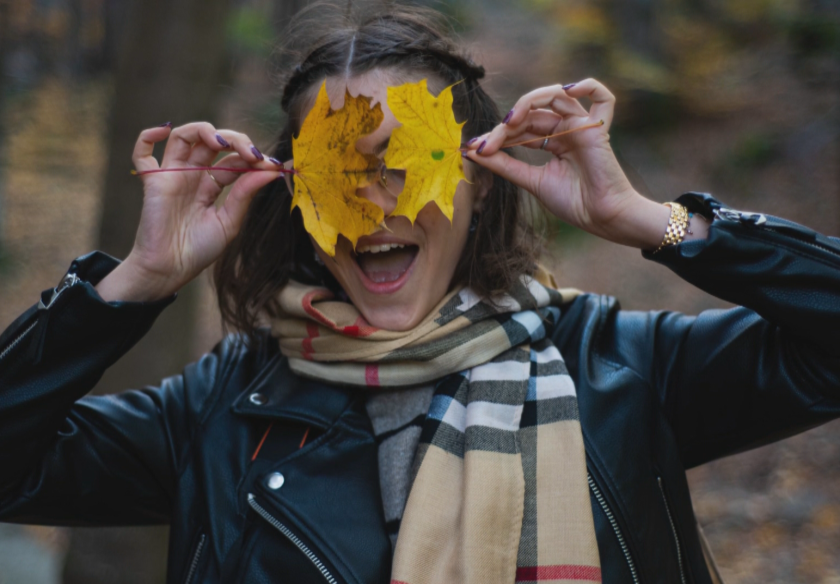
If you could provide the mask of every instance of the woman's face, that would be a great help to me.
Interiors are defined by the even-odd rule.
[[[387,229],[359,239],[355,252],[348,240],[340,237],[332,259],[313,242],[316,251],[368,323],[378,328],[399,331],[411,329],[418,324],[447,293],[468,236],[472,215],[479,210],[487,189],[473,179],[473,163],[465,160],[465,173],[472,183],[460,182],[455,195],[453,220],[451,224],[435,204],[428,204],[419,213],[413,226],[405,216],[388,217],[396,205],[398,198],[377,184],[358,190],[358,194],[374,202],[384,210]],[[345,89],[353,96],[361,95],[373,97],[372,104],[380,103],[385,120],[376,131],[358,142],[357,147],[360,151],[381,154],[393,129],[399,125],[387,105],[386,86],[401,84],[381,71],[373,71],[348,80],[333,78],[327,79],[327,89],[333,109],[342,108]]]

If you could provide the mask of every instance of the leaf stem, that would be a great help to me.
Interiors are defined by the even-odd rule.
[[[576,132],[603,126],[605,122],[603,120],[599,120],[598,122],[574,128],[546,136],[542,136],[518,142],[503,144],[502,148],[510,148],[523,145],[528,143],[540,141],[547,139],[569,134]],[[463,147],[460,151],[467,151],[469,148]]]
[[[213,166],[200,166],[196,167],[188,167],[162,168],[143,171],[131,170],[131,174],[138,176],[148,174],[168,172],[203,171],[217,170],[238,173],[261,172],[278,172],[282,174],[288,173],[292,174],[296,173],[294,169],[284,169],[282,168],[274,170],[267,169],[245,168],[219,167]]]

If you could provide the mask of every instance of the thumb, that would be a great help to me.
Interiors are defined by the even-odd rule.
[[[228,242],[232,240],[238,233],[244,220],[248,208],[256,193],[264,186],[282,176],[278,171],[267,170],[263,172],[248,173],[236,180],[222,205],[218,211],[218,216],[224,227]]]

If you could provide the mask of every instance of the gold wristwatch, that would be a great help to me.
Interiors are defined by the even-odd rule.
[[[671,209],[668,226],[662,241],[653,253],[657,253],[666,246],[675,245],[683,241],[687,233],[691,233],[689,226],[689,222],[691,215],[683,205],[675,202],[667,202],[663,204]]]

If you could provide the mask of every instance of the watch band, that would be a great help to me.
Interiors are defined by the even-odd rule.
[[[667,202],[663,205],[670,207],[670,213],[669,222],[662,241],[653,253],[657,253],[666,246],[675,245],[683,241],[685,237],[686,233],[691,233],[689,229],[689,220],[691,215],[683,205],[675,202]]]

